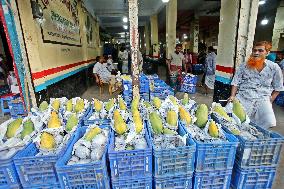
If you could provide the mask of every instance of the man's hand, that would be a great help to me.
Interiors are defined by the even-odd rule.
[[[270,102],[273,103],[275,99],[272,95],[270,98]]]
[[[99,84],[99,82],[100,82],[98,78],[96,78],[96,83]]]
[[[230,102],[232,102],[235,98],[235,96],[230,96],[227,101]]]

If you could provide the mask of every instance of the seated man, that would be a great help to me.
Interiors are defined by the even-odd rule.
[[[102,56],[99,58],[99,62],[98,62],[94,65],[93,72],[95,76],[97,85],[98,84],[101,84],[101,82],[104,83],[108,83],[112,86],[116,85],[115,84],[116,82],[116,78],[114,74],[113,76],[109,70],[108,70],[106,62],[103,56]],[[114,91],[116,90],[114,86],[113,88],[111,89]]]

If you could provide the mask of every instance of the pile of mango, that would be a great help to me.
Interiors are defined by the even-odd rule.
[[[67,164],[69,165],[78,164],[83,164],[101,160],[102,157],[106,149],[106,146],[108,142],[109,134],[109,129],[102,129],[95,125],[93,125],[88,128],[82,138],[81,138],[75,143],[73,147],[72,156],[68,162]]]

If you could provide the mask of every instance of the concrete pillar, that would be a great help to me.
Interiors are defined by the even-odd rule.
[[[235,70],[239,65],[241,63],[247,60],[247,58],[251,53],[253,42],[256,24],[258,9],[258,0],[253,0],[249,1],[245,0],[221,0],[220,21],[219,25],[218,46],[218,53],[217,58],[215,87],[214,92],[214,96],[213,101],[217,101],[221,99],[227,99],[230,95],[230,91],[231,87],[230,84]]]
[[[166,45],[167,43],[166,52],[167,58],[169,58],[170,53],[174,52],[176,44],[176,32],[177,14],[177,0],[171,0],[167,3],[166,8]]]
[[[237,41],[236,58],[235,67],[237,67],[242,63],[248,60],[248,59],[251,54],[253,46],[255,32],[257,17],[258,12],[259,0],[253,0],[249,1],[245,0],[241,0],[241,4],[240,11],[239,20],[238,37]]]
[[[142,45],[145,45],[146,51],[146,55],[149,55],[150,51],[150,30],[148,22],[145,26],[144,32],[145,38],[145,44]]]
[[[272,45],[272,50],[275,51],[279,50],[283,50],[278,48],[280,48],[279,44],[280,38],[281,33],[284,33],[284,21],[283,23],[284,17],[284,0],[282,0],[277,10],[274,26],[273,30]]]
[[[153,49],[153,57],[157,57],[159,53],[159,49],[158,32],[158,18],[157,14],[152,16],[151,16],[150,20],[151,24],[151,46]]]
[[[191,24],[191,34],[190,36],[191,48],[190,48],[192,52],[197,53],[198,53],[198,49],[199,37],[199,18],[196,14],[195,17]]]
[[[198,53],[198,43],[199,39],[198,41],[199,31],[199,18],[196,14],[194,17],[193,26],[193,31],[192,35],[193,33],[192,37],[193,41],[192,39],[192,52],[197,53]]]
[[[132,64],[131,62],[132,68],[132,80],[133,96],[138,97],[139,97],[139,68],[138,61],[139,41],[138,22],[138,5],[137,0],[129,0],[129,12],[130,32],[130,42],[131,52],[131,56]]]

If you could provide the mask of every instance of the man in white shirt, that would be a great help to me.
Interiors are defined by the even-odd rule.
[[[96,63],[93,68],[93,72],[95,76],[96,80],[96,83],[99,83],[100,79],[103,83],[109,83],[112,78],[111,72],[107,69],[107,63],[106,65],[105,60],[103,56],[102,55],[99,59],[99,62]],[[114,77],[115,79],[115,76]]]
[[[187,72],[186,70],[185,59],[183,53],[181,52],[182,50],[182,45],[177,43],[175,52],[171,53],[168,60],[167,61],[169,74],[172,75],[176,73],[177,75],[177,79],[179,84],[181,84],[182,76],[182,68],[184,65],[185,71],[186,72]]]
[[[122,47],[118,55],[118,58],[121,60],[122,64],[122,70],[121,68],[122,74],[128,74],[129,70],[128,69],[128,55],[129,55],[127,50],[123,47]]]

